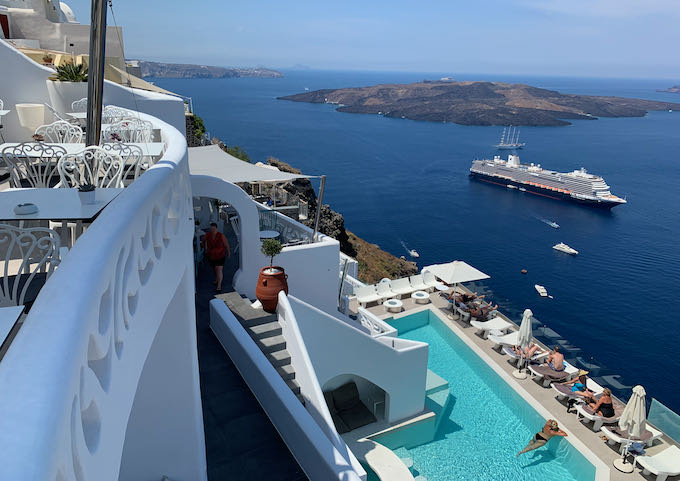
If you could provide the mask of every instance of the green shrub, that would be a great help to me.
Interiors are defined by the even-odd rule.
[[[83,64],[74,65],[73,63],[66,63],[56,67],[56,71],[54,75],[50,77],[50,80],[69,82],[88,82],[88,68]]]

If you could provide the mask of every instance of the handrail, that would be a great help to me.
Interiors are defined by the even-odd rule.
[[[42,288],[30,312],[0,365],[0,385],[3,393],[0,399],[0,443],[3,447],[3,461],[0,465],[0,479],[118,479],[127,424],[144,364],[161,321],[176,289],[191,264],[192,212],[186,142],[180,132],[158,119],[140,114],[160,128],[167,148],[163,158],[121,193],[77,241],[69,254]]]

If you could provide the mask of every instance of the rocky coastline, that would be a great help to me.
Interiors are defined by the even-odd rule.
[[[318,90],[280,97],[279,99],[299,102],[337,104],[337,111],[353,113],[378,114],[386,117],[425,121],[450,122],[465,125],[563,126],[570,125],[569,119],[595,120],[599,117],[641,117],[651,110],[680,110],[680,104],[676,103],[615,97],[576,95],[538,88],[523,84],[478,81],[470,82],[440,81],[426,81],[409,84],[385,84],[367,87]]]
[[[269,78],[282,78],[283,74],[275,70],[260,67],[256,68],[231,68],[214,66],[153,62],[139,60],[138,63],[143,78],[179,78],[183,79],[196,78],[233,78],[246,77]]]

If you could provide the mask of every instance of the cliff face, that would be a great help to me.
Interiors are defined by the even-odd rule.
[[[277,71],[265,68],[229,68],[213,66],[186,64],[181,64],[139,61],[139,65],[143,77],[165,78],[225,78],[248,77],[280,78],[284,75]]]
[[[520,84],[511,84],[496,82],[447,82],[423,82],[408,84],[387,84],[368,87],[318,90],[279,98],[285,100],[338,105],[337,110],[342,112],[380,114],[388,117],[441,122],[451,122],[467,125],[557,126],[570,124],[566,119],[582,119],[593,120],[599,117],[635,117],[644,116],[648,110],[679,110],[680,104],[616,97],[588,96],[567,94]]]
[[[359,280],[368,283],[374,283],[385,277],[394,278],[418,274],[416,263],[397,258],[387,252],[380,249],[377,245],[369,243],[346,230],[343,216],[331,209],[329,205],[324,204],[321,208],[319,226],[319,232],[339,240],[341,252],[357,259],[359,266]],[[317,202],[316,196],[310,181],[306,179],[297,179],[285,188],[291,193],[298,195],[309,203],[310,217],[305,223],[309,227],[314,227],[314,218]],[[298,170],[288,164],[270,156],[267,162],[285,172],[302,173]]]

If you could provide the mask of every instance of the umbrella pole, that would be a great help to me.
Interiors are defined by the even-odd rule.
[[[634,469],[633,463],[627,463],[626,456],[627,450],[631,443],[621,444],[622,448],[622,458],[616,458],[613,462],[614,467],[618,470],[625,473],[632,473]]]

